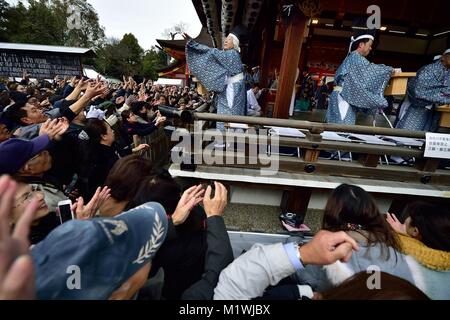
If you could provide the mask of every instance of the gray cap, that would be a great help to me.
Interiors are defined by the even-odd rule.
[[[45,300],[55,299],[60,300],[106,300],[130,278],[152,259],[164,241],[167,231],[167,217],[164,209],[159,203],[148,203],[110,219],[96,219],[88,221],[71,221],[62,225],[49,234],[46,239],[33,248],[32,255],[36,270],[36,284],[37,298]],[[71,280],[78,275],[81,288],[71,287]]]

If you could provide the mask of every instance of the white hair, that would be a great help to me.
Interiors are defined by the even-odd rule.
[[[240,46],[240,42],[237,36],[231,33],[230,32],[229,37],[231,37],[232,38],[233,44],[234,49],[238,51],[239,52],[241,52]]]

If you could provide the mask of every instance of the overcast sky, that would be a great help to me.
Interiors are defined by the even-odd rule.
[[[120,38],[126,33],[133,33],[137,38],[141,46],[145,49],[150,49],[151,46],[156,44],[155,39],[161,39],[164,30],[180,22],[184,22],[188,24],[189,28],[188,33],[193,37],[197,36],[201,29],[201,25],[191,0],[87,0],[97,10],[100,20],[100,24],[105,28],[106,36]],[[7,0],[11,3],[17,3],[17,0]]]

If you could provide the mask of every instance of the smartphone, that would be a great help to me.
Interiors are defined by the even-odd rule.
[[[72,211],[72,204],[71,200],[65,200],[58,203],[59,213],[61,224],[63,224],[71,220],[75,220],[74,215]]]

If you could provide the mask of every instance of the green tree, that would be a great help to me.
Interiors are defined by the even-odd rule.
[[[167,66],[167,54],[163,51],[152,47],[150,50],[146,51],[142,62],[142,75],[153,80],[158,80],[158,74],[157,70]]]
[[[9,38],[7,34],[7,29],[6,25],[7,21],[6,15],[8,11],[9,13],[10,8],[8,3],[4,0],[0,0],[0,41],[4,42],[8,41]]]
[[[108,39],[108,41],[96,51],[97,57],[95,65],[100,72],[119,78],[123,75],[137,75],[142,73],[143,65],[144,50],[140,46],[135,36],[131,34],[125,34],[120,41],[116,39]]]
[[[52,12],[48,1],[42,0],[28,0],[28,6],[22,20],[18,20],[20,32],[12,32],[11,37],[13,42],[40,44],[53,45],[63,45],[62,36],[63,28],[58,18]],[[19,6],[23,6],[23,4],[19,2]],[[22,9],[18,12],[21,13]]]
[[[28,0],[28,4],[27,8],[20,0],[16,6],[6,6],[0,1],[0,8],[3,19],[0,19],[0,27],[2,30],[2,37],[3,41],[38,44],[69,46],[90,47],[99,47],[104,40],[104,31],[99,22],[97,13],[92,6],[85,0]],[[80,28],[69,28],[67,21],[70,14],[68,11],[69,6],[73,7],[81,13],[81,21]]]
[[[129,50],[128,62],[131,66],[135,66],[137,70],[135,71],[139,71],[140,65],[144,52],[137,39],[132,33],[129,33],[125,34],[120,42],[120,45],[123,46]]]
[[[4,15],[2,25],[4,32],[3,37],[9,42],[20,42],[21,35],[25,33],[25,29],[24,24],[27,18],[27,9],[20,0],[16,6],[12,7],[9,6],[5,7]]]
[[[91,47],[96,48],[100,47],[105,40],[104,28],[100,26],[98,15],[96,11],[91,4],[90,4],[85,0],[53,0],[51,8],[54,13],[59,20],[61,24],[64,24],[63,40],[64,44],[69,46],[84,47]],[[68,8],[72,8],[81,13],[81,21],[80,28],[69,28],[67,25],[67,19],[69,18],[71,10]]]

